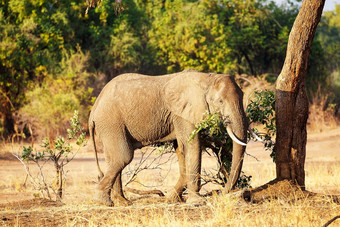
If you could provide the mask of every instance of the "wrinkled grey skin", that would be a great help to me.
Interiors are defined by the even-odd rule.
[[[102,143],[108,168],[98,186],[98,197],[105,205],[114,206],[110,196],[113,188],[112,198],[124,204],[130,204],[123,195],[121,179],[121,173],[125,166],[129,164],[133,158],[135,149],[158,142],[173,141],[177,142],[176,152],[179,160],[180,176],[176,186],[167,196],[169,200],[180,200],[185,187],[188,192],[187,202],[195,202],[199,200],[201,161],[201,154],[199,136],[195,137],[193,141],[188,142],[188,138],[195,128],[195,124],[201,121],[206,111],[214,112],[219,111],[226,117],[234,133],[239,140],[246,142],[248,126],[242,103],[243,94],[232,77],[221,74],[208,74],[192,70],[186,70],[182,72],[161,76],[148,76],[136,74],[123,74],[110,81],[104,88],[97,99],[92,109],[89,119],[90,134],[95,146],[95,135]],[[245,147],[234,142],[231,172],[226,189],[227,193],[234,186],[239,175],[242,166]]]

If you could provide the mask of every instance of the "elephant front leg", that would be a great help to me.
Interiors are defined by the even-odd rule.
[[[174,121],[176,135],[179,148],[182,147],[184,154],[184,163],[186,183],[188,195],[186,202],[196,204],[200,204],[205,200],[199,195],[200,185],[201,160],[201,156],[200,141],[197,135],[193,140],[189,142],[189,137],[195,128],[193,124],[181,118],[177,118],[175,122]]]
[[[203,203],[204,201],[203,197],[199,196],[199,192],[201,184],[200,176],[201,170],[201,152],[199,142],[197,138],[195,140],[191,142],[187,145],[187,149],[185,149],[185,162],[186,168],[187,186],[188,198],[186,202],[188,203],[199,204]]]

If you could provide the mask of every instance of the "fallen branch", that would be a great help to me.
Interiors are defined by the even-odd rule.
[[[133,194],[146,195],[155,194],[160,196],[161,197],[165,196],[163,195],[165,194],[161,191],[156,189],[154,190],[140,190],[128,187],[124,187],[126,188],[124,190],[128,192],[135,193]]]

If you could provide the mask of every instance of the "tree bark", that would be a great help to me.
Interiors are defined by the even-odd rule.
[[[2,136],[6,139],[10,138],[11,134],[12,136],[15,131],[14,128],[14,120],[13,115],[11,109],[11,105],[10,107],[9,103],[2,103],[2,108],[0,108],[1,126],[2,128],[3,126],[3,134]]]
[[[281,72],[276,83],[276,113],[277,135],[275,148],[276,154],[276,164],[277,180],[288,179],[296,183],[304,189],[305,185],[305,175],[304,168],[306,148],[307,136],[306,126],[308,115],[308,101],[304,85],[305,81],[311,44],[314,37],[317,26],[320,20],[325,0],[304,0],[301,8],[289,36],[286,58]]]

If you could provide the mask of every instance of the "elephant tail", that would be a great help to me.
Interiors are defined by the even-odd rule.
[[[98,177],[99,182],[104,176],[104,175],[100,167],[98,157],[96,145],[95,140],[95,134],[94,136],[95,130],[95,123],[94,121],[90,121],[89,130],[91,140],[92,140],[95,153],[95,158],[99,174]]]

